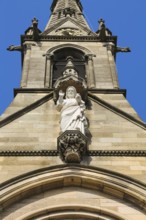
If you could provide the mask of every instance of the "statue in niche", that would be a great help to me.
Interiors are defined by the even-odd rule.
[[[65,94],[61,91],[59,91],[59,97],[57,103],[57,110],[61,112],[61,118],[60,122],[61,126],[61,132],[64,132],[68,130],[77,130],[81,132],[81,133],[85,135],[87,126],[87,122],[86,118],[84,114],[85,108],[85,104],[83,100],[81,98],[80,94],[78,94],[75,87],[71,86],[69,86],[66,90],[66,97],[65,99],[63,98]]]

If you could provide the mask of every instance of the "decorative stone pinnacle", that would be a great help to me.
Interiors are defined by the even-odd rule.
[[[99,25],[99,30],[104,27],[105,27],[105,22],[102,18],[98,21]]]
[[[102,18],[98,21],[99,25],[99,28],[97,32],[96,32],[99,37],[101,40],[101,41],[105,42],[103,41],[106,41],[106,38],[110,36],[112,36],[112,32],[106,27],[105,22]]]
[[[32,20],[32,24],[34,25],[38,25],[38,19],[34,17]]]
[[[33,36],[33,40],[36,41],[38,40],[39,36],[39,35],[41,32],[38,28],[38,19],[34,17],[32,20],[32,25],[25,31],[25,35],[29,35]]]
[[[69,56],[67,58],[67,63],[65,67],[65,71],[63,72],[63,76],[72,76],[70,75],[78,77],[78,74],[76,70],[75,71],[75,67],[73,63],[73,57]]]
[[[74,68],[73,59],[73,57],[69,56],[68,56],[66,60],[67,60],[67,63],[65,68],[67,69],[68,68]]]
[[[99,23],[103,22],[104,23],[106,22],[101,18],[100,18],[98,22]]]

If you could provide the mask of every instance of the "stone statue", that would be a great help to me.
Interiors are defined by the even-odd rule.
[[[81,133],[85,135],[85,130],[87,127],[87,121],[85,116],[84,115],[85,108],[85,104],[83,100],[81,98],[80,94],[78,94],[75,87],[71,86],[69,86],[66,91],[66,99],[63,98],[65,94],[61,91],[59,91],[59,97],[57,103],[57,110],[61,112],[61,118],[60,122],[61,126],[61,131],[64,132],[67,130],[77,130],[81,132]]]

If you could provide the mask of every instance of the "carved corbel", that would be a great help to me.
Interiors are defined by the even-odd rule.
[[[80,131],[74,131],[69,130],[71,131],[66,131],[59,136],[57,141],[58,143],[58,151],[62,160],[67,163],[79,163],[83,160],[83,156],[87,153],[87,137],[83,135]]]

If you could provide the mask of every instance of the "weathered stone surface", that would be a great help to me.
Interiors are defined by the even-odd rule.
[[[22,88],[18,92],[12,103],[0,118],[0,185],[1,183],[0,219],[7,220],[17,220],[28,219],[28,215],[33,219],[57,219],[82,219],[88,219],[87,216],[91,219],[130,220],[146,220],[146,159],[145,155],[146,147],[146,127],[136,112],[128,102],[119,88],[115,63],[114,58],[116,47],[116,40],[105,26],[104,21],[100,19],[100,30],[95,33],[91,31],[82,14],[82,7],[80,1],[75,1],[53,0],[52,10],[56,9],[55,13],[52,12],[51,19],[47,26],[45,31],[39,37],[37,34],[37,43],[33,36],[26,35],[22,46],[24,57],[21,86]],[[75,60],[80,56],[85,69],[84,79],[90,89],[88,100],[86,100],[86,108],[85,115],[88,119],[89,131],[87,135],[88,139],[86,148],[79,165],[76,165],[78,161],[72,160],[73,164],[67,164],[65,159],[62,161],[57,150],[57,138],[61,135],[59,122],[60,118],[60,113],[56,110],[56,106],[53,100],[53,95],[49,96],[53,90],[52,84],[53,78],[53,62],[57,62],[56,55],[56,51],[60,51],[66,47],[65,54],[60,52],[59,59],[64,60],[69,47],[76,51],[75,56]],[[55,24],[61,21],[60,27]],[[104,38],[108,32],[108,40]],[[77,17],[71,17],[75,12]],[[104,36],[99,36],[103,30]],[[59,75],[63,74],[63,70]]]

